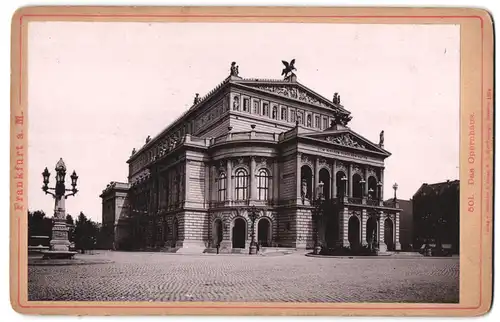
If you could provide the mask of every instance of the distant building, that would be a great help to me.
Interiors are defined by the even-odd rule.
[[[312,216],[315,199],[320,195],[325,197],[324,215],[318,227],[321,243],[327,247],[358,247],[379,240],[380,250],[400,249],[399,234],[399,209],[383,205],[384,160],[391,155],[384,147],[384,132],[380,132],[379,143],[374,143],[348,127],[351,115],[343,106],[337,93],[329,100],[298,82],[294,74],[279,80],[245,79],[238,76],[238,67],[232,63],[231,74],[207,95],[203,97],[196,96],[192,107],[157,136],[147,138],[143,147],[133,150],[128,162],[129,172],[127,183],[111,182],[101,194],[103,225],[109,232],[108,244],[118,248],[142,249],[163,248],[185,251],[201,252],[208,248],[220,247],[221,251],[228,252],[248,248],[251,238],[252,224],[249,212],[252,206],[257,207],[259,216],[255,223],[255,237],[261,246],[310,248],[314,246],[315,226]]]
[[[414,247],[418,248],[425,243],[435,244],[437,245],[441,244],[447,248],[451,247],[454,252],[458,254],[459,248],[460,231],[459,228],[459,205],[460,197],[459,188],[460,184],[459,180],[449,181],[431,184],[424,183],[413,196],[413,233]]]

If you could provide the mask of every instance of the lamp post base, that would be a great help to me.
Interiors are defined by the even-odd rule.
[[[255,244],[251,244],[253,245],[250,245],[249,249],[249,253],[250,255],[254,255],[257,254],[257,248]]]

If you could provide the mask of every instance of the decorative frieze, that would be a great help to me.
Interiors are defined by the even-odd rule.
[[[360,148],[366,149],[365,145],[355,140],[353,136],[350,134],[346,133],[336,136],[332,136],[326,137],[326,140],[335,144],[343,145],[344,146]]]
[[[270,92],[287,97],[303,101],[307,103],[324,107],[329,107],[326,104],[314,97],[307,93],[307,92],[297,88],[289,86],[257,86],[256,88]]]

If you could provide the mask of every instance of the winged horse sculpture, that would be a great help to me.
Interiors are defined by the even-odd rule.
[[[284,75],[286,79],[289,75],[287,74],[293,74],[293,71],[297,69],[294,67],[295,61],[295,59],[292,59],[289,63],[283,60],[282,61],[285,67],[282,71],[282,76]]]

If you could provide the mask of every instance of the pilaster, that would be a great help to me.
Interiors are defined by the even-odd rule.
[[[272,184],[272,193],[274,204],[278,204],[279,200],[279,166],[277,158],[273,163],[273,172],[271,176]]]
[[[395,214],[395,230],[394,234],[395,238],[395,250],[399,251],[400,249],[401,251],[401,246],[399,238],[400,228],[400,214],[399,212]]]
[[[385,234],[385,223],[386,215],[384,212],[380,212],[380,218],[378,224],[378,231],[379,251],[382,252],[382,253],[387,251],[387,245],[386,245],[384,240]]]
[[[257,193],[255,176],[256,163],[255,156],[251,156],[250,159],[250,193],[249,200],[257,200],[256,191]]]
[[[227,173],[226,192],[226,202],[229,203],[231,202],[232,198],[232,161],[233,160],[229,159],[227,161]]]
[[[349,211],[347,207],[345,207],[340,210],[339,217],[340,221],[339,226],[339,235],[338,246],[341,247],[349,247],[350,245],[348,238],[348,227],[349,215]]]
[[[368,215],[366,209],[362,209],[361,222],[361,244],[362,246],[366,246],[368,245],[367,238],[367,229],[366,231],[367,225]]]

